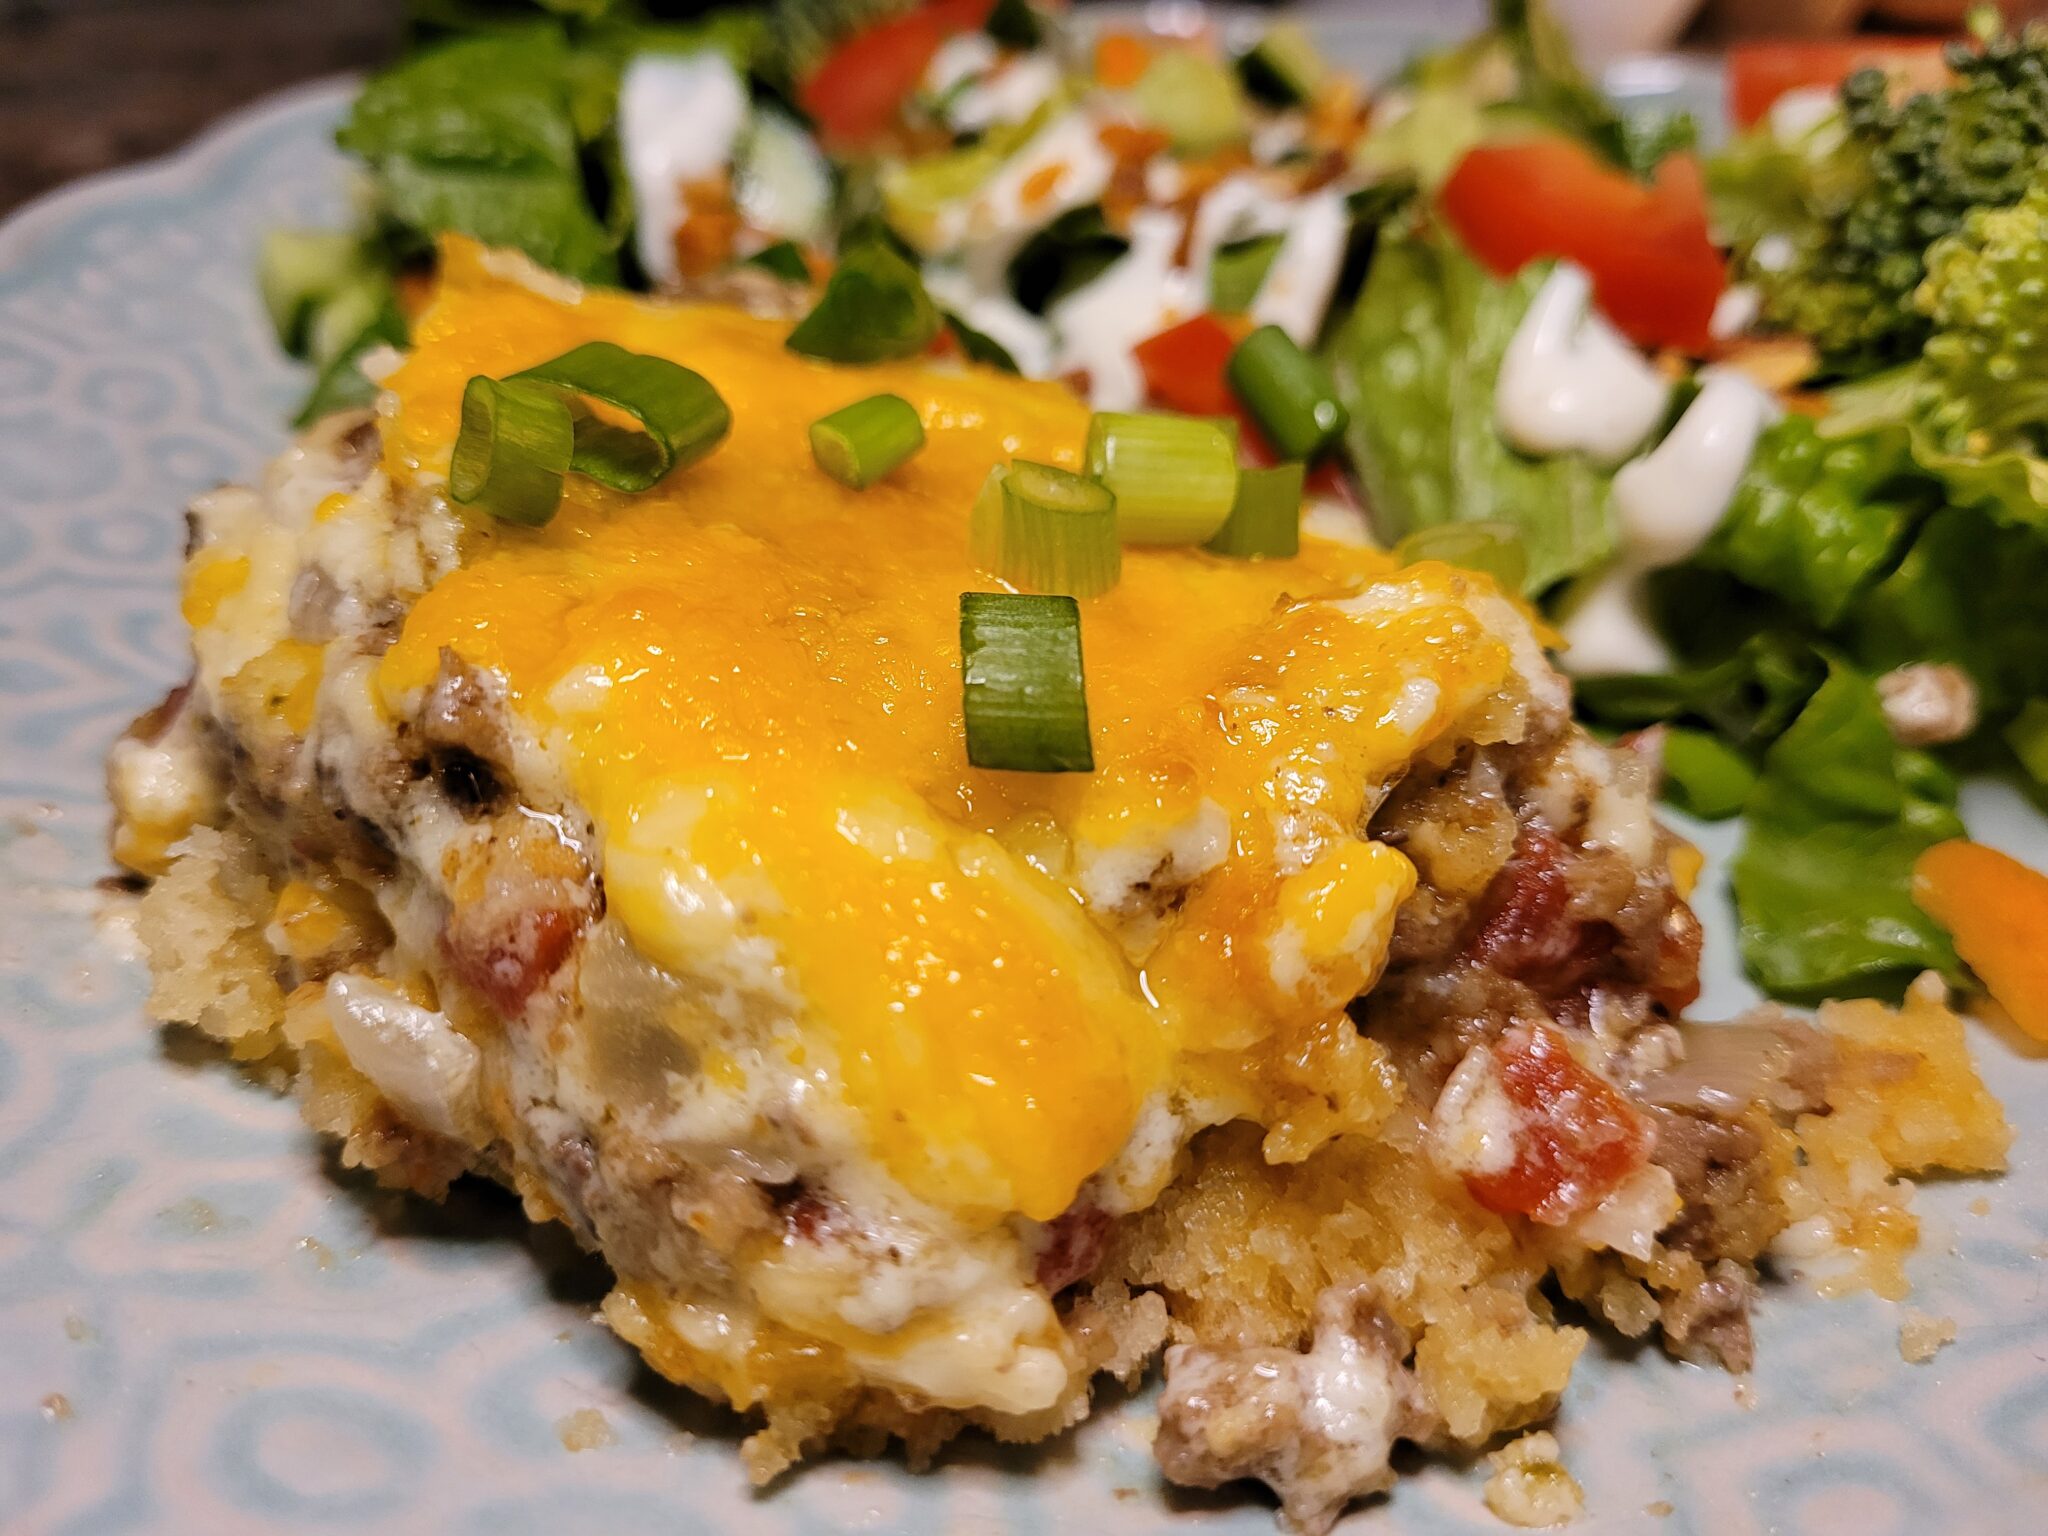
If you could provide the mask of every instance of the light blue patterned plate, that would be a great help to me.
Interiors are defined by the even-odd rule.
[[[214,481],[253,472],[278,445],[298,381],[273,350],[248,274],[265,226],[337,218],[343,178],[327,135],[348,91],[332,84],[278,99],[166,162],[66,191],[0,228],[0,1531],[13,1533],[364,1531],[492,1536],[727,1536],[872,1531],[928,1536],[1072,1531],[1265,1533],[1272,1517],[1257,1497],[1170,1494],[1151,1470],[1145,1403],[1125,1403],[1051,1448],[1013,1455],[970,1441],[921,1477],[895,1463],[821,1463],[758,1497],[743,1482],[734,1420],[660,1384],[589,1317],[603,1277],[556,1229],[530,1231],[508,1198],[465,1186],[442,1208],[381,1193],[338,1169],[288,1103],[144,1022],[140,972],[94,925],[106,862],[99,762],[114,733],[185,670],[174,595],[182,502]],[[1593,1349],[1562,1410],[1559,1432],[1589,1500],[1583,1530],[1716,1536],[2041,1531],[2048,1453],[2048,1065],[1985,1031],[1980,1057],[2022,1131],[2012,1174],[2001,1183],[1927,1188],[1914,1305],[1958,1320],[1960,1340],[1925,1366],[1899,1360],[1899,1309],[1866,1298],[1828,1304],[1785,1289],[1768,1299],[1750,1387],[1646,1353]],[[1480,1469],[1438,1467],[1350,1518],[1355,1532],[1499,1532],[1479,1500]],[[1980,834],[2041,861],[2048,835],[2017,800],[1984,788],[1969,806]],[[1743,1007],[1722,890],[1709,885],[1710,1015]],[[611,1443],[572,1454],[560,1424],[579,1409],[598,1414]],[[1380,58],[1385,29],[1366,24],[1335,39],[1354,58]]]

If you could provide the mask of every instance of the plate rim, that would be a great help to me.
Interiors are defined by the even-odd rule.
[[[324,108],[341,105],[361,86],[364,76],[357,72],[336,72],[271,91],[215,117],[182,142],[148,158],[80,176],[43,191],[0,219],[0,279],[12,278],[33,258],[36,246],[54,234],[56,226],[111,201],[138,195],[169,195],[192,189],[226,160],[281,123]]]

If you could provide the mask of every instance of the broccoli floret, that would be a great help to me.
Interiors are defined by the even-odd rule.
[[[1938,240],[1928,253],[1926,276],[1915,293],[1915,306],[1934,328],[1924,350],[1926,384],[1924,421],[1944,451],[1982,456],[2009,449],[2048,458],[2048,179],[2040,179],[2014,206],[1973,210],[1955,233]]]
[[[1844,82],[1834,144],[1808,160],[1801,190],[1801,216],[1792,227],[1756,241],[1744,253],[1746,274],[1761,290],[1767,320],[1813,338],[1831,372],[1847,376],[1871,371],[1914,357],[1931,333],[1930,318],[1912,304],[1931,244],[1958,229],[1972,210],[2007,206],[2020,199],[2048,147],[2048,29],[2031,27],[2019,37],[1991,37],[1976,48],[1957,46],[1947,56],[1955,81],[1945,89],[1894,101],[1882,71],[1866,69]]]

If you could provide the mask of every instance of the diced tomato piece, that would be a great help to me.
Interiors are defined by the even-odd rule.
[[[584,914],[542,905],[497,919],[476,909],[458,908],[443,927],[443,947],[457,975],[492,1003],[505,1019],[519,1016],[531,996],[567,958],[584,925]]]
[[[1103,1258],[1112,1221],[1108,1213],[1096,1206],[1078,1205],[1054,1218],[1045,1228],[1044,1243],[1035,1265],[1035,1278],[1048,1292],[1056,1293],[1091,1274]]]
[[[1226,415],[1236,412],[1236,401],[1223,371],[1240,335],[1215,314],[1203,313],[1155,335],[1138,344],[1133,352],[1144,374],[1152,401],[1169,409],[1200,415]]]
[[[817,123],[828,143],[850,146],[873,138],[895,124],[905,100],[915,91],[938,48],[949,37],[984,25],[995,0],[935,0],[918,9],[862,29],[840,42],[798,89],[798,101]]]
[[[922,9],[936,20],[948,35],[961,32],[977,30],[986,25],[994,8],[995,0],[930,0]]]
[[[1910,90],[1938,90],[1951,78],[1943,56],[1946,40],[1934,37],[1899,37],[1870,35],[1831,40],[1795,41],[1764,41],[1738,44],[1728,49],[1725,66],[1730,118],[1739,127],[1750,127],[1765,117],[1774,103],[1790,91],[1812,87],[1831,88],[1862,69],[1876,67],[1901,80]]]
[[[1518,835],[1512,856],[1491,883],[1481,904],[1479,923],[1465,950],[1469,957],[1550,997],[1567,992],[1589,979],[1612,952],[1618,935],[1610,923],[1578,919],[1571,912],[1572,887],[1566,847],[1552,834],[1536,826],[1525,826]]]
[[[1675,896],[1661,928],[1653,969],[1646,984],[1652,999],[1676,1016],[1697,1001],[1701,991],[1699,967],[1704,941],[1703,926],[1686,900]]]
[[[1593,1207],[1647,1160],[1653,1143],[1652,1124],[1616,1087],[1578,1061],[1561,1031],[1547,1024],[1514,1025],[1489,1047],[1497,1083],[1515,1113],[1513,1161],[1497,1172],[1465,1174],[1467,1188],[1478,1203],[1496,1213],[1522,1215],[1553,1226]]]
[[[1687,153],[1667,156],[1648,185],[1598,160],[1588,148],[1560,136],[1542,136],[1476,147],[1464,156],[1438,195],[1445,218],[1477,259],[1498,275],[1511,275],[1532,259],[1554,257],[1571,260],[1590,273],[1600,310],[1622,331],[1643,346],[1671,346],[1702,354],[1709,346],[1708,324],[1727,277],[1725,259],[1709,239],[1704,181],[1698,160]]]

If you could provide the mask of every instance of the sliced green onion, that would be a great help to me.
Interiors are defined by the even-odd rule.
[[[1433,560],[1489,574],[1506,592],[1520,592],[1527,575],[1527,556],[1519,529],[1513,524],[1501,521],[1473,520],[1430,525],[1416,530],[1396,544],[1394,554],[1404,564]]]
[[[965,356],[971,361],[1012,374],[1021,374],[1021,369],[1009,351],[993,338],[969,325],[955,313],[946,310],[943,314],[944,323]]]
[[[1664,796],[1681,810],[1705,820],[1722,820],[1743,811],[1758,776],[1756,767],[1745,755],[1710,732],[1679,726],[1665,726],[1663,740]]]
[[[1113,588],[1122,573],[1116,497],[1101,484],[1050,466],[1018,460],[992,470],[979,495],[970,522],[970,553],[976,564],[1014,586],[1037,592],[1091,597]]]
[[[449,493],[457,503],[477,505],[500,520],[531,526],[546,524],[556,511],[574,450],[574,428],[570,408],[558,391],[537,382],[499,381],[480,376],[469,379],[462,398],[459,431],[449,467]]]
[[[1238,471],[1232,437],[1212,420],[1174,415],[1103,412],[1091,417],[1086,452],[1088,475],[1115,494],[1121,540],[1135,544],[1199,544],[1214,536],[1228,517],[1237,493]]]
[[[1244,140],[1249,132],[1249,115],[1235,74],[1223,63],[1186,47],[1169,47],[1158,53],[1134,88],[1134,104],[1141,119],[1167,134],[1175,150],[1190,154],[1205,154]]]
[[[637,432],[603,420],[585,408],[573,409],[574,447],[571,469],[615,490],[637,492],[649,488],[673,470],[693,464],[711,452],[731,428],[731,410],[705,377],[666,359],[628,351],[610,342],[591,342],[506,380],[548,385],[606,403],[634,418],[643,430]]]
[[[814,309],[790,332],[785,345],[800,354],[835,362],[867,364],[911,356],[923,351],[935,337],[942,321],[914,266],[881,240],[865,240],[844,251]]]
[[[1300,518],[1305,467],[1296,461],[1265,468],[1240,469],[1237,498],[1226,522],[1206,546],[1213,553],[1239,559],[1290,558],[1298,554]]]
[[[808,284],[811,280],[811,272],[800,247],[786,239],[774,243],[744,259],[742,266],[760,269],[789,283]]]
[[[1226,314],[1243,314],[1249,310],[1285,238],[1281,233],[1257,235],[1220,245],[1212,257],[1210,277],[1210,305],[1214,311]]]
[[[2007,744],[2012,748],[2022,767],[2037,784],[2048,786],[2048,699],[2037,698],[2029,699],[2003,731]]]
[[[309,326],[314,316],[335,295],[364,276],[368,267],[361,239],[352,233],[316,230],[277,229],[266,234],[259,255],[259,287],[280,345],[293,357],[306,357]]]
[[[914,405],[894,394],[878,394],[842,408],[812,423],[808,431],[814,459],[826,475],[854,489],[866,489],[904,463],[924,446],[925,437],[922,421]]]
[[[1266,325],[1254,331],[1235,347],[1226,366],[1227,382],[1280,454],[1291,459],[1309,460],[1335,440],[1349,420],[1326,368],[1276,325]]]
[[[1082,657],[1079,607],[1071,596],[969,592],[960,597],[960,635],[966,745],[970,764],[980,768],[1032,772],[1085,772],[1093,769]]]
[[[1130,241],[1109,226],[1100,202],[1067,210],[1027,238],[1010,261],[1004,274],[1011,294],[1026,311],[1041,317],[1055,300],[1089,283],[1130,250]]]
[[[1307,32],[1297,24],[1283,21],[1271,25],[1257,44],[1239,60],[1239,74],[1248,92],[1258,99],[1280,107],[1305,105],[1314,98],[1328,78],[1331,70]]]

